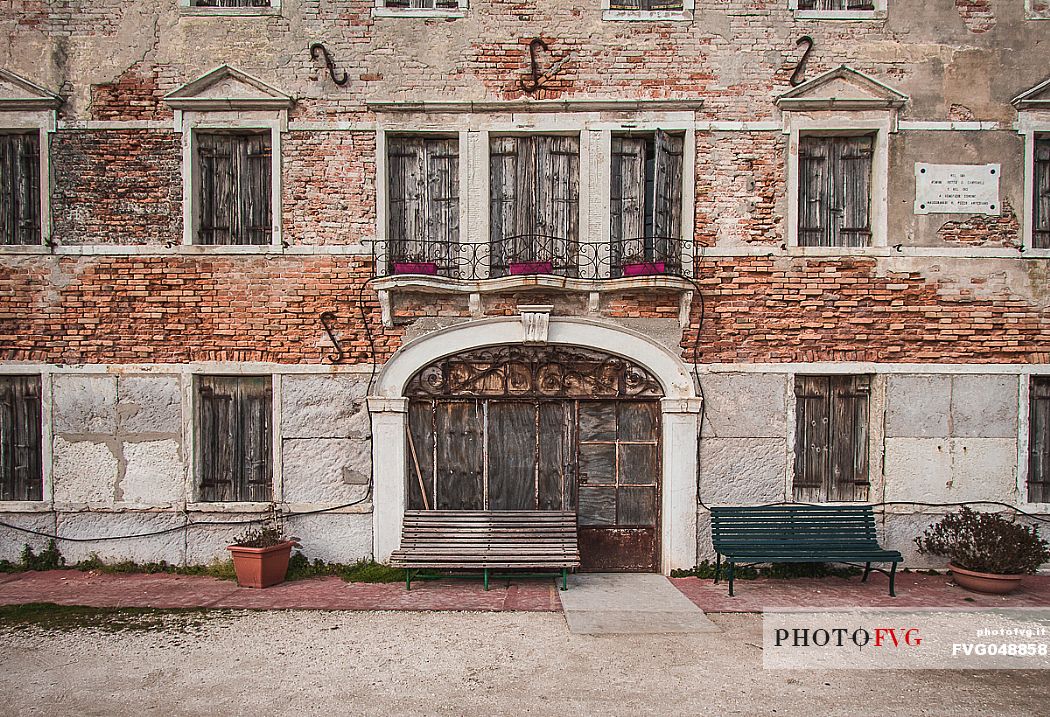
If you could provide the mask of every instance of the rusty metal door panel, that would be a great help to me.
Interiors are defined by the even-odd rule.
[[[588,527],[580,526],[578,530],[582,571],[601,572],[656,572],[659,568],[656,528]]]
[[[659,542],[660,412],[655,401],[580,401],[577,435],[578,467],[578,515],[582,569],[598,571],[656,571],[659,567]]]

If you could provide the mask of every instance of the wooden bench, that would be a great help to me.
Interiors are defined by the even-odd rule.
[[[390,565],[406,569],[406,588],[411,590],[411,581],[422,569],[453,570],[483,570],[485,590],[489,587],[490,570],[543,568],[559,570],[562,580],[562,590],[567,589],[567,571],[580,565],[575,512],[553,511],[434,511],[405,511],[401,548],[391,554]]]
[[[829,506],[785,505],[781,506],[717,507],[711,509],[712,539],[717,555],[715,582],[719,582],[723,555],[728,561],[729,596],[734,596],[734,567],[737,562],[753,564],[775,562],[804,563],[865,563],[862,581],[866,581],[872,569],[870,564],[881,562],[893,563],[890,571],[875,569],[889,576],[889,595],[895,596],[894,581],[897,565],[903,558],[898,551],[886,550],[878,545],[873,508],[869,505]]]

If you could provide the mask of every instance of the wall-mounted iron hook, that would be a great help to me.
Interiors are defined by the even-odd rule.
[[[797,86],[803,83],[807,63],[815,43],[811,36],[806,35],[799,38],[796,42],[796,47],[800,47],[805,44],[806,48],[802,56],[796,66],[789,80],[790,86]]]
[[[326,311],[319,314],[319,319],[327,334],[336,352],[334,355],[329,355],[329,359],[334,363],[339,364],[345,360],[345,353],[339,341],[335,335],[334,327],[335,315],[332,311]]]
[[[542,85],[542,78],[537,57],[537,50],[540,49],[549,52],[549,48],[546,42],[540,37],[536,37],[531,40],[529,44],[530,67],[531,73],[531,81],[528,82],[524,79],[519,80],[519,85],[522,90],[527,93],[532,93],[539,89]]]
[[[345,86],[349,81],[349,75],[345,70],[341,71],[341,76],[337,76],[337,72],[334,61],[328,49],[321,43],[312,43],[309,48],[312,59],[323,59],[332,80],[337,86]]]

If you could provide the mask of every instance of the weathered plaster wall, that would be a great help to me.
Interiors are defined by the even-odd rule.
[[[1028,377],[1011,374],[951,373],[925,374],[877,374],[871,400],[871,502],[952,503],[971,501],[998,501],[1014,505],[1024,502],[1018,492],[1019,390]],[[702,376],[706,409],[700,449],[700,497],[705,505],[753,505],[790,500],[793,471],[793,376],[780,373],[712,373]],[[916,553],[913,538],[951,508],[914,505],[889,505],[879,520],[880,535],[888,547],[902,551],[911,566],[941,566],[936,560]],[[708,512],[699,510],[698,548],[701,559],[713,558]]]

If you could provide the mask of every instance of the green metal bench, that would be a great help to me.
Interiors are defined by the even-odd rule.
[[[560,573],[563,590],[567,588],[567,572],[580,564],[575,512],[555,511],[460,511],[418,510],[405,512],[401,545],[391,556],[390,565],[406,569],[406,588],[411,590],[411,581],[425,568],[441,570],[483,570],[484,586],[488,590],[491,571],[512,569],[517,571],[536,568],[554,569]],[[515,576],[526,576],[516,571]]]
[[[780,505],[744,507],[711,507],[712,541],[717,554],[715,582],[720,581],[723,555],[728,563],[729,596],[734,596],[734,568],[737,563],[754,564],[776,562],[865,564],[862,581],[866,581],[872,569],[871,563],[892,562],[891,570],[874,569],[889,576],[889,595],[895,596],[894,581],[897,564],[903,560],[901,552],[884,549],[878,545],[873,507],[869,505],[831,506]]]

